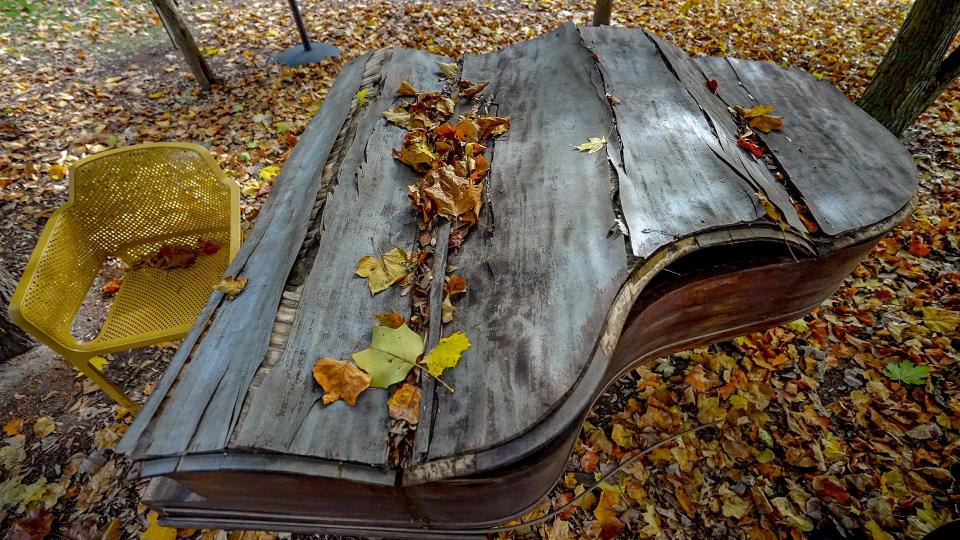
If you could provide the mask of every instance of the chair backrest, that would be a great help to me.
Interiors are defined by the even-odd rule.
[[[173,143],[154,143],[123,148],[94,155],[76,163],[71,169],[71,213],[83,227],[94,245],[130,263],[141,257],[150,255],[172,238],[202,236],[206,230],[211,233],[229,230],[230,216],[237,213],[231,206],[230,183],[205,149],[199,146]]]

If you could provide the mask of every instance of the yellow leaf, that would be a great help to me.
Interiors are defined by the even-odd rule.
[[[231,299],[241,293],[248,281],[248,277],[236,278],[236,279],[230,276],[225,276],[220,283],[215,286],[214,290],[222,292]]]
[[[379,292],[407,276],[413,268],[408,253],[399,248],[394,248],[383,255],[381,259],[370,256],[366,256],[360,259],[355,272],[357,276],[368,278],[368,285],[372,294]]]
[[[259,183],[254,182],[250,184],[245,186],[241,190],[241,194],[248,196],[256,196],[259,191],[260,187]]]
[[[458,64],[454,62],[455,63],[448,63],[436,62],[436,63],[444,77],[448,78],[453,79],[457,77],[458,69]]]
[[[149,527],[141,533],[141,540],[176,540],[177,534],[177,528],[164,527],[158,524],[158,514],[155,512],[150,512],[148,516]]]
[[[782,116],[768,115],[760,115],[749,119],[749,127],[756,129],[768,134],[771,130],[782,130],[784,125]]]
[[[406,80],[402,80],[401,85],[397,93],[398,96],[414,96],[418,93],[416,89]]]
[[[587,142],[581,144],[575,147],[580,151],[591,154],[599,151],[606,145],[607,141],[606,136],[602,137],[594,137],[588,138]]]
[[[163,97],[165,95],[161,92],[156,92],[152,93],[149,93],[147,97],[150,99],[158,99]]]
[[[411,424],[417,424],[422,393],[420,388],[409,384],[403,384],[400,388],[395,391],[388,401],[388,408],[390,417],[399,420],[403,420]]]
[[[52,433],[56,431],[56,425],[52,418],[48,417],[42,417],[37,419],[33,427],[33,431],[41,438],[44,438]]]
[[[263,181],[270,182],[280,173],[281,167],[277,165],[272,165],[263,168],[259,174],[259,178]]]
[[[741,108],[741,113],[744,117],[748,119],[768,114],[774,110],[775,105],[771,104],[763,105],[765,104],[759,104],[753,107],[745,108]]]
[[[364,107],[367,103],[367,99],[366,97],[370,88],[363,88],[358,91],[356,95],[358,107]]]
[[[9,421],[4,425],[3,432],[7,435],[12,437],[13,436],[19,435],[22,431],[24,423],[24,418],[16,418]]]
[[[782,230],[786,230],[790,227],[785,221],[777,207],[763,194],[758,192],[757,195],[759,201],[764,209],[767,216],[778,224]]]
[[[327,357],[318,360],[314,366],[312,371],[314,379],[324,390],[322,401],[326,405],[341,399],[350,405],[355,406],[358,395],[370,386],[371,376],[360,369],[353,363],[347,360],[342,361]]]
[[[49,172],[50,176],[55,180],[61,180],[67,172],[67,168],[59,164],[55,164],[50,167]]]
[[[960,313],[950,310],[932,307],[922,307],[924,325],[932,331],[944,334],[955,331],[960,325]]]
[[[117,77],[111,77],[107,78],[104,82],[107,84],[114,84],[123,80],[124,80],[125,77],[119,76],[115,76]]]
[[[471,344],[467,336],[462,332],[458,332],[447,337],[440,339],[437,345],[426,356],[425,361],[429,372],[436,377],[439,377],[446,369],[456,367],[458,364],[462,353],[470,348]]]
[[[121,523],[119,518],[114,517],[109,524],[102,535],[101,540],[120,540],[122,536],[123,530]]]
[[[88,361],[90,365],[99,371],[103,371],[104,367],[108,364],[108,360],[105,358],[99,356],[95,356]]]

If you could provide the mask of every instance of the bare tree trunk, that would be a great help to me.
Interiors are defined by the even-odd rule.
[[[612,0],[597,0],[595,6],[594,14],[592,22],[593,26],[610,25],[611,20]]]
[[[6,271],[0,268],[0,362],[19,355],[34,347],[34,343],[31,338],[9,320],[7,309],[16,285],[16,280]]]
[[[857,104],[897,136],[924,112],[960,73],[960,49],[954,51],[944,59],[954,38],[960,30],[960,0],[916,0],[874,78]]]
[[[151,0],[165,27],[169,36],[183,56],[201,88],[205,91],[209,91],[215,78],[204,58],[203,58],[189,29],[171,0]]]

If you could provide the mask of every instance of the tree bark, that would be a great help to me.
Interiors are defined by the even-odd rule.
[[[595,6],[594,14],[592,22],[593,26],[610,25],[612,8],[612,0],[597,0]]]
[[[956,0],[916,0],[874,78],[857,104],[895,134],[899,135],[945,91],[947,87],[960,73],[960,53],[957,49],[944,59],[951,44],[960,29],[960,3]]]
[[[6,271],[0,268],[0,362],[19,355],[33,348],[35,344],[31,338],[9,320],[8,313],[8,306],[16,286],[16,280]]]
[[[174,4],[172,0],[151,0],[170,38],[183,56],[201,88],[205,91],[209,91],[212,83],[216,80],[206,61],[202,56],[190,31]]]

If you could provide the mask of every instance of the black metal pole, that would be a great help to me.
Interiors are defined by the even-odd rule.
[[[303,44],[305,52],[311,50],[311,46],[301,14],[298,6],[296,0],[288,0],[293,16],[295,22]]]

